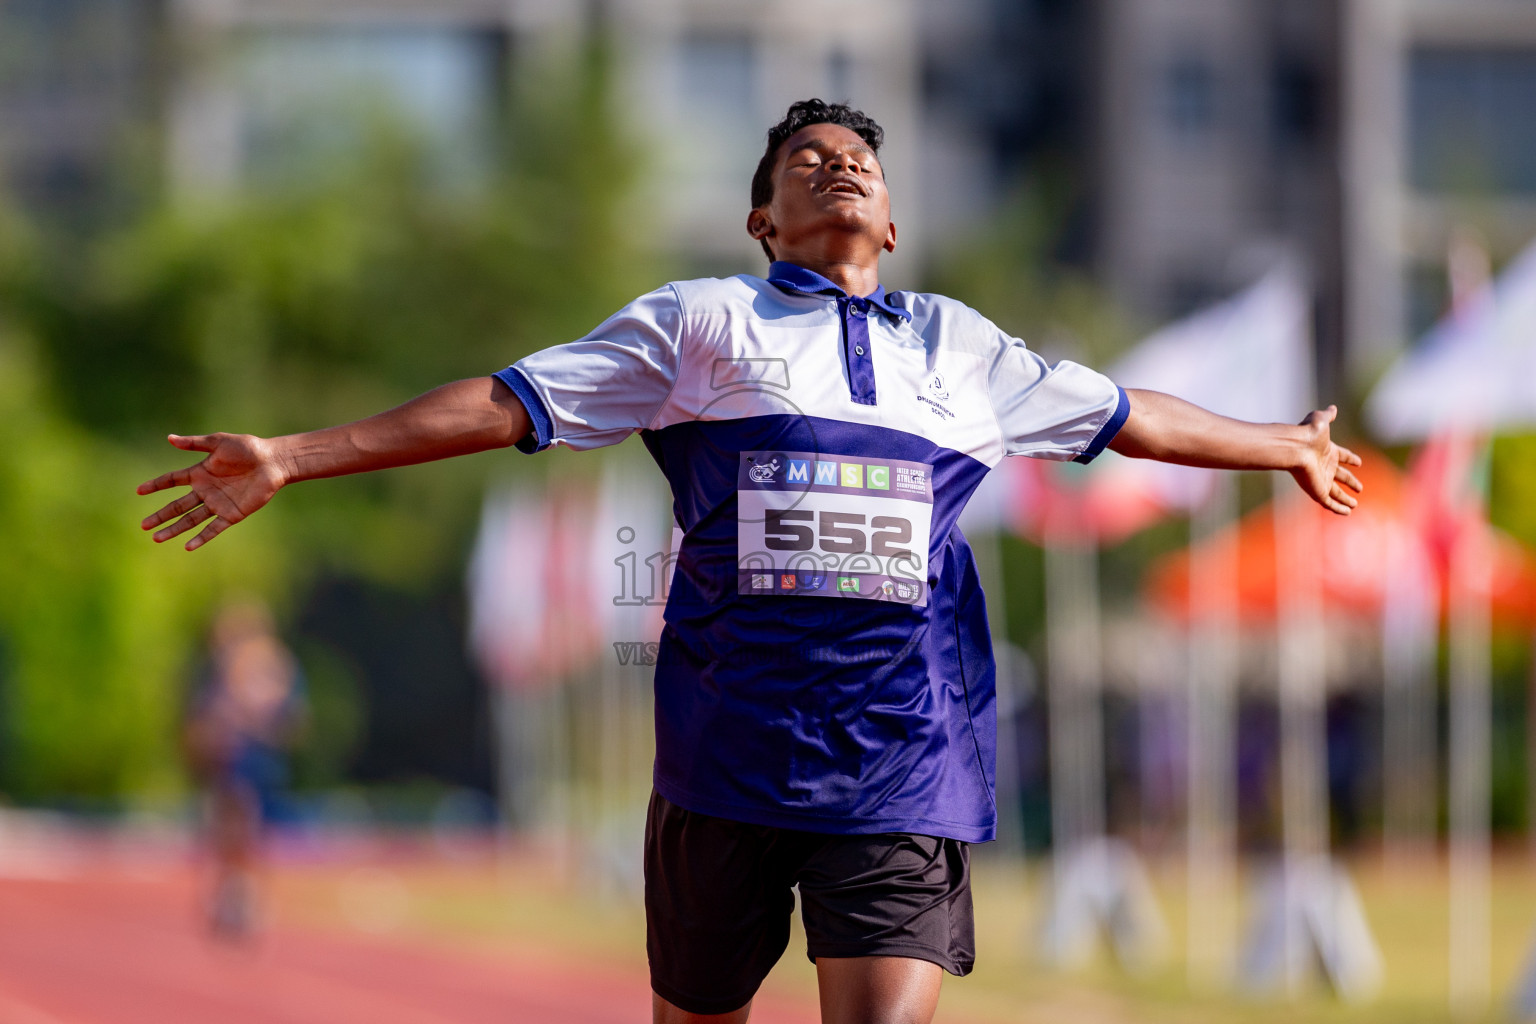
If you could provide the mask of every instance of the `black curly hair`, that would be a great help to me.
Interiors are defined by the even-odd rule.
[[[878,155],[884,136],[882,127],[866,114],[844,103],[829,104],[817,97],[792,103],[783,119],[768,129],[765,150],[758,164],[751,183],[751,207],[757,209],[773,199],[773,171],[779,149],[786,140],[805,127],[818,124],[832,124],[852,130]],[[765,238],[760,243],[770,262],[775,258]]]

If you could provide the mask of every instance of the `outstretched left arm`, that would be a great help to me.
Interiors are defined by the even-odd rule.
[[[1347,467],[1361,465],[1359,456],[1330,440],[1330,425],[1338,413],[1335,406],[1311,413],[1298,425],[1254,423],[1227,418],[1161,392],[1126,389],[1132,411],[1109,447],[1122,455],[1201,467],[1242,470],[1287,470],[1311,498],[1335,513],[1347,516],[1357,504],[1361,483]]]

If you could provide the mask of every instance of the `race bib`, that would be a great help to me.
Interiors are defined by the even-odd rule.
[[[818,596],[883,600],[924,607],[928,601],[927,570],[933,500],[931,465],[900,460],[819,455],[801,452],[742,452],[738,476],[738,590],[741,594]]]

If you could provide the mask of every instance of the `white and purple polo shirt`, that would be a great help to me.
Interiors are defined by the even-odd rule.
[[[766,280],[751,276],[675,282],[637,299],[581,340],[537,352],[497,374],[525,404],[534,427],[524,451],[560,444],[583,450],[613,444],[638,431],[672,488],[675,520],[683,532],[657,662],[655,787],[666,799],[689,810],[752,823],[831,833],[915,832],[977,842],[994,838],[995,673],[984,605],[969,547],[955,522],[984,474],[1008,454],[1088,462],[1110,442],[1129,414],[1126,394],[1102,375],[1070,361],[1052,366],[967,306],[941,296],[901,291],[853,298],[815,272],[780,261]]]

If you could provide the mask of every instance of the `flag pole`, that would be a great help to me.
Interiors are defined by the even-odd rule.
[[[1020,704],[1016,675],[1021,669],[1017,655],[1007,639],[1007,608],[1000,528],[995,523],[970,539],[984,593],[995,667],[997,739],[995,750],[994,782],[997,811],[997,846],[999,855],[1010,858],[1023,858],[1025,851],[1025,837],[1019,790],[1016,715]]]
[[[1237,514],[1237,480],[1234,474],[1214,474],[1212,492],[1191,517],[1190,609],[1189,650],[1186,690],[1187,884],[1187,970],[1191,987],[1208,989],[1228,983],[1232,974],[1236,927],[1235,785],[1236,760],[1233,707],[1238,650],[1237,622],[1238,556],[1235,534],[1229,529]]]
[[[1491,733],[1491,553],[1486,522],[1488,439],[1464,436],[1460,440],[1470,448],[1467,469],[1452,496],[1458,520],[1449,566],[1449,687],[1450,691],[1448,811],[1450,821],[1449,878],[1450,897],[1449,1002],[1454,1015],[1465,1017],[1480,1015],[1491,1001],[1490,950],[1491,895],[1489,838],[1491,789],[1489,744]],[[1446,259],[1453,316],[1466,319],[1490,289],[1491,261],[1485,245],[1473,230],[1460,225],[1452,231]]]
[[[1045,565],[1052,822],[1053,830],[1052,891],[1041,939],[1044,955],[1057,966],[1080,966],[1090,957],[1097,939],[1104,937],[1122,968],[1136,972],[1156,966],[1165,952],[1167,930],[1144,865],[1128,843],[1108,835],[1105,776],[1103,644],[1099,578],[1099,537],[1092,523],[1059,507],[1045,517]]]
[[[1326,761],[1325,651],[1320,602],[1320,583],[1315,570],[1313,553],[1318,551],[1317,524],[1311,509],[1298,510],[1289,479],[1275,473],[1273,511],[1275,519],[1279,618],[1278,692],[1280,712],[1283,857],[1281,883],[1284,892],[1282,985],[1291,997],[1300,994],[1309,974],[1307,936],[1300,933],[1301,915],[1291,909],[1300,905],[1302,879],[1328,854],[1328,800],[1324,773]]]
[[[1101,650],[1096,545],[1056,514],[1046,516],[1044,542],[1048,684],[1047,688],[1052,838],[1051,897],[1041,936],[1042,954],[1057,967],[1081,966],[1091,955],[1098,927],[1091,893],[1103,887],[1089,877],[1103,873],[1097,859],[1104,828],[1102,709],[1100,695]]]
[[[1536,631],[1532,631],[1528,651],[1529,663],[1528,667],[1526,733],[1527,834],[1529,853],[1536,858]]]
[[[1439,601],[1432,572],[1423,554],[1423,544],[1412,526],[1404,524],[1393,536],[1385,583],[1380,627],[1383,673],[1383,749],[1384,758],[1383,813],[1383,852],[1386,869],[1398,875],[1425,862],[1435,843],[1436,792],[1438,788],[1435,692],[1435,650],[1439,633]]]
[[[1491,569],[1488,540],[1480,508],[1454,545],[1451,566],[1450,629],[1450,761],[1449,772],[1450,862],[1450,1002],[1453,1013],[1462,1018],[1474,1017],[1486,1010],[1491,998],[1490,955],[1490,761],[1491,703],[1490,666],[1491,620],[1489,601]]]
[[[1097,552],[1093,542],[1056,534],[1048,538],[1045,550],[1047,586],[1047,654],[1050,673],[1049,708],[1051,735],[1053,861],[1064,863],[1078,847],[1104,834],[1103,753],[1100,682],[1101,633],[1097,587]]]

